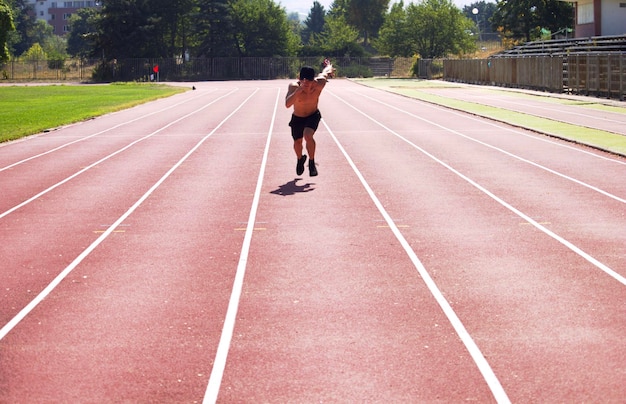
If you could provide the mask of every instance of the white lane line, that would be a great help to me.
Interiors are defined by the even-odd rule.
[[[233,111],[225,118],[209,133],[205,136],[184,156],[161,177],[156,183],[104,232],[76,258],[58,275],[27,305],[14,317],[0,329],[0,341],[63,281],[67,276],[73,270],[131,215],[172,173],[185,161],[211,136],[228,120],[258,91],[258,89],[248,97]]]
[[[626,203],[626,199],[617,196],[601,189],[561,173],[532,161],[507,151],[474,138],[452,129],[446,127],[424,118],[402,109],[386,103],[365,95],[362,96],[377,102],[390,108],[406,114],[412,117],[449,132],[461,137],[497,151],[508,156],[531,165],[555,175],[597,192],[603,195],[622,203]]]
[[[498,120],[486,117],[476,118],[476,114],[459,111],[456,109],[445,107],[429,102],[405,96],[401,96],[422,105],[430,106],[430,108],[442,111],[468,119],[476,121],[486,125],[495,127],[502,130],[530,138],[534,140],[551,144],[560,147],[569,149],[573,151],[591,156],[600,159],[608,161],[622,165],[626,165],[626,161],[608,157],[583,149],[579,147],[575,147],[548,139],[549,135],[539,136],[535,135],[531,135],[509,127],[505,127],[492,121],[499,122]],[[357,92],[361,96],[378,101],[377,99],[369,97],[357,91],[353,90],[353,92]],[[389,93],[392,94],[399,95],[395,93]]]
[[[482,353],[436,284],[407,241],[402,234],[394,221],[388,213],[350,157],[323,119],[324,125],[359,179],[391,230],[402,246],[415,267],[427,286],[429,290],[443,311],[465,346],[482,374],[497,402],[502,403],[511,403],[500,382]]]
[[[494,122],[502,122],[491,118],[485,117],[478,118],[475,114],[469,114],[447,109],[448,112],[458,116],[462,116],[467,119],[473,120],[489,126],[492,126],[501,130],[509,132],[535,140],[571,150],[580,153],[599,159],[622,165],[626,165],[626,161],[599,154],[599,151],[593,152],[584,149],[580,147],[576,147],[549,139],[552,138],[559,137],[548,134],[544,134],[540,136],[536,134],[530,134],[508,127],[503,126]],[[568,143],[575,143],[584,145],[584,143],[576,142],[573,138]],[[526,130],[533,132],[532,128]],[[562,138],[561,140],[567,141],[567,139]],[[539,131],[533,131],[537,133],[542,133]],[[444,109],[440,107],[436,109]]]
[[[0,168],[0,172],[4,171],[29,161],[57,151],[74,144],[86,140],[128,124],[144,119],[153,115],[158,114],[183,104],[194,100],[201,97],[199,96],[179,102],[173,105],[151,113],[146,114],[134,119],[127,121],[106,129],[81,138],[64,144],[52,149],[16,162],[4,167]]]
[[[147,139],[153,136],[171,126],[207,108],[221,99],[238,90],[235,89],[198,109],[175,120],[155,131],[141,138],[134,141],[122,148],[87,166],[79,171],[59,182],[51,186],[19,204],[0,214],[0,219],[4,218],[4,217],[30,203],[58,187],[62,185],[99,164],[130,148],[138,143]]]
[[[473,180],[458,171],[449,165],[410,141],[404,137],[355,107],[336,95],[332,94],[338,99],[373,122],[419,151],[441,165],[461,178],[497,202],[504,207],[517,215],[547,235],[554,239],[604,272],[626,286],[626,278],[564,238],[558,235],[503,200]]]
[[[567,107],[562,104],[557,104],[565,107],[565,109],[542,107],[544,106],[539,107],[533,104],[528,104],[517,101],[506,100],[500,101],[504,104],[518,105],[524,107],[528,107],[548,111],[558,112],[560,114],[565,114],[588,118],[591,120],[602,121],[621,124],[626,124],[626,121],[592,115],[575,111],[568,110]],[[533,116],[565,123],[570,123],[570,122],[553,117],[527,112],[520,111],[521,112]],[[476,101],[468,101],[470,102],[495,108],[502,108],[502,107]],[[624,117],[624,114],[620,114],[616,112],[604,111],[602,112],[619,117]],[[592,129],[596,129],[623,135],[624,133],[610,131],[610,130],[595,128],[591,126],[584,126]],[[568,105],[577,108],[585,108],[584,106],[573,104]]]
[[[279,100],[280,90],[278,90],[265,148],[257,181],[256,189],[254,195],[247,224],[242,247],[225,319],[213,366],[203,401],[204,404],[212,404],[216,402],[219,392],[223,376],[227,358],[233,334],[244,280],[251,241],[254,229],[261,192],[269,151]]]

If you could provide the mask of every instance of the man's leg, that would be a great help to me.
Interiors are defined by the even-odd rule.
[[[314,129],[306,127],[304,130],[304,138],[306,142],[306,148],[309,155],[309,170],[310,176],[317,176],[318,174],[315,164],[314,159],[315,155],[316,145],[315,141],[313,137],[315,133]]]
[[[315,132],[312,128],[305,128],[304,131],[304,139],[306,143],[306,149],[308,153],[310,161],[314,159],[315,155],[316,144],[314,139],[313,136]]]
[[[294,150],[296,154],[298,159],[299,159],[302,157],[303,147],[303,140],[301,137],[300,139],[294,140]]]
[[[304,139],[301,138],[294,140],[294,150],[297,156],[297,162],[296,171],[297,175],[299,175],[303,174],[304,170],[304,165],[306,161],[307,157],[306,155],[303,155],[303,140]]]

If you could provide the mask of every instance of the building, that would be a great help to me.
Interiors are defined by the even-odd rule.
[[[574,3],[575,11],[575,37],[579,38],[597,36],[609,36],[622,35],[626,34],[626,0],[563,0]]]
[[[45,0],[30,0],[30,4],[33,6],[37,19],[47,21],[54,29],[53,33],[60,36],[64,35],[70,30],[69,21],[70,16],[79,9],[84,8],[100,7],[100,1],[93,0],[71,1]]]

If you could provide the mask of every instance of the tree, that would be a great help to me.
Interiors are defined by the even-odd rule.
[[[389,0],[348,0],[347,7],[347,22],[357,28],[361,33],[364,40],[364,45],[367,46],[370,37],[376,36],[382,24],[388,8]]]
[[[96,46],[98,21],[100,14],[99,10],[92,8],[84,8],[76,11],[70,18],[70,23],[71,29],[67,36],[67,50],[70,55],[85,58],[92,56],[96,50]]]
[[[14,31],[15,29],[13,22],[12,12],[10,7],[1,0],[0,1],[0,64],[6,62],[9,58],[10,54],[7,45],[8,35],[9,31]]]
[[[393,5],[381,29],[379,40],[375,42],[379,50],[393,56],[406,56],[419,55],[423,58],[436,58],[443,57],[449,54],[460,54],[473,51],[476,45],[475,40],[471,33],[474,23],[462,14],[460,10],[448,0],[426,0],[419,4],[410,3],[404,10],[402,2]]]
[[[231,6],[231,16],[233,23],[233,28],[231,32],[239,56],[286,56],[295,54],[299,44],[299,39],[291,30],[288,23],[285,10],[271,0],[234,0]]]
[[[494,33],[490,20],[496,10],[496,4],[491,2],[487,2],[484,0],[480,0],[464,6],[462,10],[464,15],[476,23],[477,33],[481,34],[490,34]],[[477,10],[475,14],[473,10]]]
[[[34,45],[25,52],[23,56],[29,61],[34,62],[46,60],[47,56],[45,52],[39,43],[35,43]]]
[[[36,23],[36,16],[32,5],[28,4],[27,0],[8,0],[7,3],[12,9],[13,19],[15,30],[9,32],[7,43],[10,52],[15,55],[20,55],[27,51],[35,42],[33,38],[34,27]]]
[[[318,1],[314,1],[313,5],[310,10],[306,20],[304,22],[304,28],[301,35],[303,44],[307,44],[308,43],[312,35],[316,35],[321,33],[324,29],[326,12],[323,6]]]
[[[399,56],[402,57],[409,57],[413,55],[414,51],[411,44],[411,39],[408,33],[408,25],[407,14],[405,10],[403,1],[401,0],[397,3],[393,4],[389,12],[386,16],[379,32],[379,37],[374,43],[375,48],[383,54],[393,57]]]
[[[527,41],[531,41],[540,37],[542,27],[553,32],[572,27],[573,23],[573,6],[569,3],[557,0],[499,0],[492,18],[492,26],[509,37],[517,40],[524,39]]]
[[[544,9],[542,13],[543,17],[543,27],[549,30],[553,34],[560,31],[562,32],[569,29],[572,29],[574,25],[574,7],[572,3],[561,1],[556,1],[546,0]]]
[[[329,17],[335,17],[340,16],[347,19],[348,15],[349,0],[334,0],[329,9],[326,16]]]
[[[47,56],[48,67],[51,69],[61,69],[64,65],[65,61],[68,57],[67,50],[67,42],[65,38],[60,36],[52,35],[46,38],[42,46],[43,49]]]
[[[31,34],[30,32],[30,37],[35,43],[44,44],[48,38],[54,37],[54,28],[49,24],[45,21],[41,20],[37,20],[33,27]]]
[[[233,56],[236,54],[232,32],[233,26],[228,0],[199,0],[197,9],[193,17],[194,24],[192,24],[191,31],[196,55],[208,57]]]
[[[193,21],[191,17],[193,10],[198,6],[199,0],[150,0],[150,9],[154,23],[154,32],[153,53],[161,57],[174,57],[183,55],[188,50],[188,41]]]
[[[158,18],[152,14],[148,0],[107,0],[103,5],[101,18],[98,22],[98,45],[102,50],[107,60],[130,58],[155,57],[159,56],[152,44],[156,40],[155,35]]]
[[[348,24],[343,16],[339,15],[334,15],[326,18],[324,31],[318,35],[314,35],[310,42],[312,47],[318,50],[325,55],[332,56],[362,56],[364,52],[362,47],[357,44],[359,34],[357,30]]]
[[[299,13],[297,12],[292,12],[287,15],[288,26],[289,24],[290,29],[295,36],[295,38],[302,38],[302,29],[303,25],[300,21]],[[301,44],[300,42],[297,46],[298,49],[301,49]]]
[[[450,54],[459,54],[472,51],[476,48],[475,39],[471,34],[471,29],[474,24],[471,20],[462,15],[461,11],[449,0],[426,0],[418,5],[410,4],[407,8],[407,17],[409,29],[409,35],[414,41],[414,52],[424,58],[437,58],[444,57]]]

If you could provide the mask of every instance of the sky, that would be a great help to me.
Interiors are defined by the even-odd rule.
[[[285,8],[288,13],[297,12],[301,15],[301,20],[304,20],[308,14],[313,4],[314,0],[277,0],[276,3],[280,3]],[[459,9],[463,9],[464,6],[475,2],[475,0],[451,0]],[[330,7],[334,0],[318,0],[323,7],[324,5],[324,9],[328,11]],[[411,0],[404,0],[404,3],[407,4],[411,2]],[[390,0],[390,5],[396,2],[394,0]],[[412,1],[417,3],[419,0]],[[495,3],[495,0],[490,1]]]

